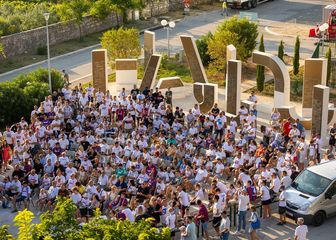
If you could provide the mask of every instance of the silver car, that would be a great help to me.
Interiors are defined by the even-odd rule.
[[[286,191],[287,215],[295,219],[299,217],[304,217],[305,223],[317,226],[323,224],[324,220],[336,214],[336,160],[335,160],[310,167],[301,172],[291,185]]]

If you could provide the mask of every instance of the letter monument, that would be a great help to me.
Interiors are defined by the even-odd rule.
[[[106,92],[107,88],[108,77],[107,70],[107,50],[105,49],[100,49],[96,50],[92,50],[92,70],[93,86],[96,90],[99,89],[104,92]]]

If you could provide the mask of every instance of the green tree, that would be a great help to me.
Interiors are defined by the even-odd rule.
[[[300,57],[300,41],[299,36],[297,36],[294,49],[293,66],[293,71],[294,75],[297,75],[299,73],[300,61],[299,63]]]
[[[249,21],[245,18],[239,19],[237,17],[233,17],[228,20],[222,23],[218,26],[216,31],[213,37],[209,42],[208,47],[208,52],[213,62],[209,65],[218,70],[224,70],[226,65],[226,48],[229,44],[233,44],[237,50],[237,57],[239,60],[246,61],[251,55],[256,46],[256,40],[258,36],[258,29],[257,24]]]
[[[66,21],[74,19],[79,29],[80,39],[81,41],[82,39],[82,25],[84,18],[84,16],[88,14],[89,11],[91,6],[91,2],[88,0],[63,0],[62,3],[57,5],[56,10],[58,15],[60,16],[61,20]]]
[[[257,65],[257,75],[256,79],[257,87],[258,91],[261,92],[264,90],[265,74],[265,67],[261,65]],[[262,34],[260,41],[259,49],[258,50],[262,52],[265,52],[264,39]]]
[[[134,28],[124,29],[123,27],[118,29],[113,29],[105,32],[101,39],[101,43],[103,48],[107,49],[108,56],[110,64],[112,68],[114,67],[115,59],[124,58],[138,58],[141,53],[141,48],[139,36],[139,31]]]
[[[90,12],[91,15],[96,17],[100,19],[106,19],[112,11],[117,11],[118,9],[118,8],[113,2],[113,0],[96,0],[92,5]]]
[[[331,69],[332,71],[331,64],[331,48],[329,47],[328,51],[326,53],[325,57],[327,60],[327,86],[331,85],[330,84],[331,76]]]
[[[18,240],[31,240],[33,239],[32,232],[32,227],[31,222],[33,219],[34,218],[34,214],[26,209],[24,210],[19,212],[15,218],[14,217],[15,226],[18,226],[19,229],[18,234]]]
[[[76,220],[75,216],[76,210],[77,212],[77,207],[73,204],[71,199],[58,198],[56,206],[53,212],[49,211],[41,215],[41,223],[37,226],[39,229],[36,234],[42,234],[42,235],[34,237],[49,236],[55,239],[80,239],[78,235],[80,233],[80,229]]]
[[[48,78],[48,69],[39,69],[28,74],[22,74],[18,76],[11,81],[3,82],[0,83],[0,105],[2,106],[0,109],[0,126],[10,125],[18,121],[21,117],[30,118],[30,114],[34,105],[38,105],[44,100],[45,96],[49,95]],[[53,90],[58,90],[64,86],[64,81],[61,73],[54,69],[52,69],[51,75]]]
[[[200,55],[200,57],[204,66],[208,66],[211,60],[211,58],[208,52],[208,44],[211,39],[212,39],[213,35],[211,32],[209,32],[205,35],[201,36],[201,38],[197,39],[196,42],[197,47]]]
[[[278,48],[278,56],[284,63],[284,58],[283,60],[284,54],[284,44],[283,40],[281,40]]]

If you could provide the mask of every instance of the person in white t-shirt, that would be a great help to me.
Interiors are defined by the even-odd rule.
[[[124,205],[122,205],[122,211],[126,216],[127,220],[129,220],[131,222],[135,222],[135,217],[133,213],[130,209],[130,208]]]
[[[287,171],[283,171],[282,174],[281,183],[285,188],[285,189],[289,187],[291,185],[292,181],[293,180],[289,177],[291,176],[288,176]]]
[[[302,218],[298,218],[297,223],[298,223],[298,227],[295,229],[295,233],[294,240],[305,240],[307,239],[306,236],[308,232],[308,228],[305,224],[304,226],[304,219]]]
[[[261,197],[263,212],[263,219],[270,218],[271,218],[271,210],[270,205],[272,201],[271,198],[270,191],[266,185],[267,185],[267,181],[265,180],[264,179],[261,183],[260,193],[259,196]]]
[[[271,190],[273,194],[278,194],[280,189],[281,183],[281,182],[279,178],[276,173],[272,173],[272,179],[270,187],[270,191]]]
[[[284,225],[286,222],[286,194],[285,187],[283,186],[281,186],[280,189],[281,192],[279,196],[279,203],[278,212],[280,216],[280,222],[276,224],[278,225]]]
[[[236,197],[238,201],[238,224],[237,231],[233,234],[237,234],[240,232],[246,232],[246,216],[248,208],[249,202],[249,196],[246,190],[244,189],[240,191],[239,191],[237,196]]]
[[[181,206],[181,214],[183,218],[185,214],[186,214],[189,209],[190,205],[190,201],[188,193],[186,193],[185,189],[181,188],[183,187],[178,187],[178,193],[179,191],[178,198],[180,200]]]
[[[175,216],[174,210],[171,206],[168,211],[167,218],[166,216],[166,221],[165,221],[167,225],[171,230],[171,238],[174,240],[175,238],[176,219],[176,214]]]

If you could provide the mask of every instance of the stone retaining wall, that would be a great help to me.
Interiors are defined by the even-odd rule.
[[[39,46],[46,46],[46,27],[41,27],[27,31],[7,36],[1,37],[1,42],[4,47],[5,52],[7,57],[10,57],[27,53],[36,53]],[[73,21],[69,21],[67,22],[62,22],[49,25],[49,30],[50,44],[52,45],[60,43],[68,40],[75,39],[80,37],[80,33],[78,25]],[[106,30],[111,28],[117,26],[117,18],[115,13],[113,13],[104,20],[100,20],[91,16],[85,17],[81,29],[83,36],[89,34]],[[120,23],[122,20],[120,17]]]

